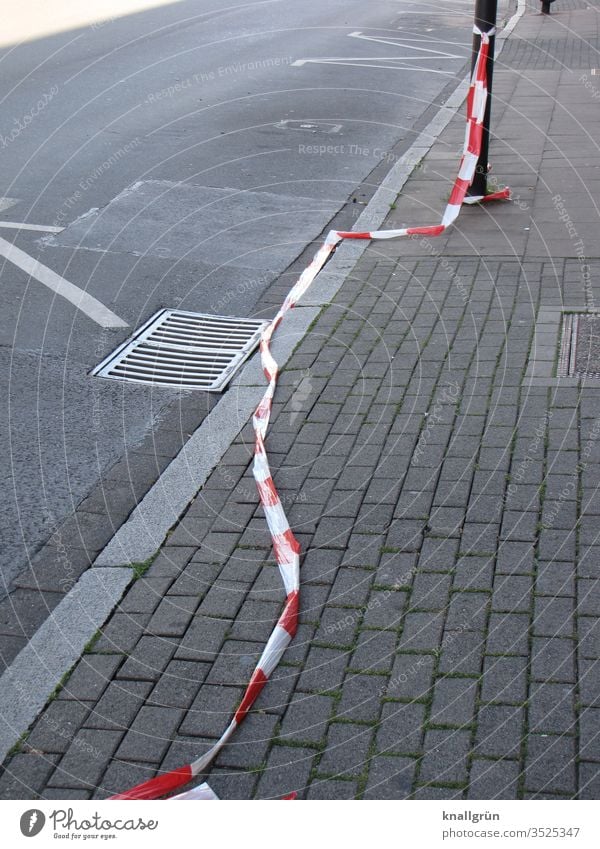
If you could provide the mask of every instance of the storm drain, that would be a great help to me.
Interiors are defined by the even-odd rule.
[[[564,315],[562,335],[557,374],[562,377],[600,378],[600,314],[572,313]]]
[[[158,312],[141,328],[92,371],[93,376],[158,386],[193,389],[213,392],[222,391],[241,365],[258,345],[262,331],[268,325],[267,321],[204,314],[166,309]]]

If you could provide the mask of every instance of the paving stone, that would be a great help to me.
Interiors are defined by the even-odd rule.
[[[92,790],[96,788],[105,770],[107,762],[111,759],[122,737],[122,732],[85,728],[77,733],[66,753],[61,760],[49,783],[50,787],[63,787],[76,789],[87,788]]]
[[[128,729],[152,687],[151,682],[141,681],[116,680],[111,682],[100,699],[92,709],[85,723],[87,728],[124,731]]]
[[[411,609],[432,610],[440,610],[445,609],[448,604],[449,600],[451,580],[451,576],[446,574],[424,573],[419,573],[415,577],[412,587],[409,603]]]
[[[367,630],[358,634],[357,646],[350,660],[351,669],[373,672],[389,672],[393,662],[397,637],[393,632]]]
[[[150,706],[143,706],[140,710],[116,752],[118,758],[140,762],[147,762],[160,763],[170,744],[173,735],[185,713],[181,709]]]
[[[425,753],[422,761],[419,779],[420,783],[452,783],[467,782],[467,757],[470,747],[470,735],[469,731],[453,730],[431,730],[426,733],[424,745]]]
[[[590,706],[600,707],[600,661],[588,659],[581,659],[579,666],[579,680],[580,700],[583,705]]]
[[[191,562],[171,584],[166,595],[170,602],[175,603],[178,596],[192,596],[199,600],[205,596],[216,580],[222,576],[225,581],[225,571],[231,564],[231,558],[226,567],[216,564]],[[253,580],[254,572],[249,580]]]
[[[524,720],[525,716],[523,708],[503,705],[481,705],[477,717],[477,732],[475,750],[477,754],[501,758],[519,758],[522,736],[525,732]]]
[[[117,673],[117,678],[124,678],[154,681],[158,680],[175,652],[177,644],[173,637],[163,637],[143,636],[135,648]]]
[[[159,605],[149,622],[146,628],[147,633],[159,636],[174,637],[183,635],[199,603],[198,597],[178,595],[165,598]]]
[[[148,579],[144,576],[136,581],[126,593],[124,597],[119,604],[119,610],[124,613],[153,613],[158,606],[164,594],[172,583],[172,577]]]
[[[533,734],[528,737],[527,754],[525,765],[525,786],[527,790],[562,793],[570,795],[575,794],[575,742],[572,737],[562,736],[542,736]]]
[[[313,582],[333,584],[337,576],[343,553],[341,550],[320,548],[322,549],[312,549],[306,552],[301,564],[301,579],[303,584]]]
[[[349,661],[349,656],[347,652],[324,648],[314,647],[309,650],[304,669],[300,677],[298,685],[300,690],[307,691],[323,692],[338,689],[342,682],[346,667]]]
[[[581,711],[579,720],[580,738],[580,757],[587,761],[600,761],[600,708],[587,708]]]
[[[94,799],[104,799],[116,794],[154,777],[157,768],[153,764],[112,759],[93,795]]]
[[[243,687],[226,687],[203,684],[194,702],[185,715],[179,729],[181,734],[193,737],[220,737],[240,702],[244,691]]]
[[[53,701],[39,717],[27,739],[27,747],[42,753],[64,753],[68,749],[73,738],[84,722],[90,710],[90,704],[88,703],[57,699]]]
[[[537,636],[555,637],[560,636],[572,636],[574,631],[574,605],[571,599],[564,598],[537,597],[534,602],[533,633]]]
[[[58,694],[58,700],[96,701],[109,684],[122,662],[122,657],[116,655],[84,654]]]
[[[292,698],[286,711],[280,728],[280,738],[285,741],[290,740],[313,743],[319,743],[325,735],[332,712],[333,706],[333,699],[325,696],[296,693]]]
[[[491,555],[495,553],[498,543],[497,539],[499,531],[499,526],[486,523],[481,523],[465,522],[462,531],[460,541],[460,552],[464,555]]]
[[[512,575],[532,573],[534,568],[534,549],[531,543],[503,541],[498,549],[497,558],[497,574],[507,574]]]
[[[249,800],[253,798],[255,789],[258,779],[258,774],[252,772],[233,770],[230,768],[220,768],[213,767],[210,774],[210,785],[213,790],[220,799],[229,800]]]
[[[176,578],[181,573],[197,550],[197,546],[190,546],[186,547],[171,547],[160,552],[155,559],[145,574],[145,579],[152,580],[160,578]]]
[[[579,647],[581,653],[583,657],[594,658],[600,657],[600,620],[596,617],[586,617],[580,616],[577,623],[578,625]]]
[[[276,602],[255,601],[250,597],[243,604],[231,628],[229,636],[237,640],[267,641],[276,623],[281,612],[281,605]]]
[[[407,613],[404,620],[404,624],[399,644],[400,650],[420,650],[424,651],[437,649],[440,645],[443,626],[443,614],[439,613]]]
[[[596,763],[580,762],[578,766],[579,778],[579,799],[597,800],[600,795],[600,775]]]
[[[387,800],[408,798],[411,792],[417,763],[416,759],[397,757],[382,756],[374,756],[370,762],[369,775],[363,799],[378,799]]]
[[[471,590],[488,590],[492,588],[494,567],[493,556],[484,557],[470,556],[468,557],[463,557],[458,560],[454,574],[453,587],[456,590],[464,589]]]
[[[335,646],[351,648],[356,638],[356,633],[362,618],[362,610],[344,608],[326,607],[323,613],[315,633],[315,641],[324,643],[331,647]]]
[[[575,698],[574,687],[567,684],[533,682],[530,687],[529,700],[529,728],[530,732],[553,734],[575,733],[576,729]]]
[[[381,710],[381,701],[385,680],[376,675],[363,675],[349,674],[343,682],[341,701],[336,705],[336,716],[349,720],[375,721],[378,717]]]
[[[485,635],[479,632],[459,631],[445,631],[443,640],[439,663],[439,672],[448,673],[474,675],[479,675],[481,670],[485,644]]]
[[[250,769],[259,767],[265,759],[271,744],[278,718],[274,716],[250,712],[229,744],[222,750],[217,759],[218,766]]]
[[[557,638],[533,637],[531,655],[531,674],[533,678],[542,681],[575,682],[575,644],[573,640]]]
[[[518,785],[520,773],[518,762],[505,760],[486,760],[474,759],[471,769],[468,798],[480,800],[487,799],[518,799]]]
[[[218,655],[231,624],[229,620],[196,615],[192,620],[176,652],[176,658],[182,660],[213,662]]]
[[[419,556],[418,565],[419,571],[448,571],[453,569],[456,562],[458,550],[458,541],[454,539],[426,538],[423,542]]]
[[[474,718],[475,702],[477,691],[477,681],[466,678],[443,678],[437,680],[434,687],[432,707],[429,721],[431,725],[445,725],[462,726],[471,724]]]
[[[273,746],[269,754],[265,769],[261,776],[256,792],[257,798],[268,799],[278,799],[293,792],[297,792],[300,799],[304,798],[315,756],[314,750],[298,747]]]
[[[317,769],[320,774],[349,776],[361,774],[365,768],[373,735],[373,729],[362,725],[344,722],[345,723],[332,723],[328,729],[325,748]]]
[[[530,619],[529,614],[497,613],[492,613],[489,620],[486,650],[488,654],[520,655],[529,656],[529,629]]]
[[[418,753],[422,748],[422,739],[425,715],[425,706],[417,703],[409,704],[395,702],[391,703],[384,703],[376,738],[377,748],[379,752],[389,753],[393,752],[407,754]]]
[[[329,604],[347,606],[361,606],[367,603],[372,584],[375,578],[374,573],[368,570],[351,568],[344,568],[338,572],[327,600]]]
[[[577,613],[581,615],[600,616],[600,580],[596,579],[581,579],[577,581]]]
[[[134,647],[143,633],[150,618],[150,614],[133,614],[116,613],[111,618],[107,625],[103,627],[100,638],[94,643],[93,652],[100,652],[129,653]]]
[[[531,596],[533,580],[530,576],[510,575],[497,575],[494,581],[491,607],[493,611],[500,611],[512,613],[529,613],[531,605]]]
[[[245,686],[249,680],[263,651],[264,647],[263,643],[232,640],[227,640],[224,644],[210,671],[207,680],[209,684],[240,685]]]
[[[383,544],[383,537],[376,535],[359,534],[353,533],[350,538],[342,561],[342,565],[349,566],[365,566],[374,568],[378,565],[381,555],[381,548]]]
[[[162,673],[156,685],[148,697],[148,703],[160,707],[189,708],[198,692],[199,688],[206,677],[210,668],[209,664],[183,661],[172,660]]]
[[[490,601],[490,594],[475,592],[454,592],[450,601],[446,623],[446,627],[450,630],[460,629],[465,630],[485,630],[487,614]]]
[[[198,609],[198,613],[203,616],[212,616],[232,618],[235,617],[247,596],[247,585],[236,582],[217,581],[211,588],[203,600]]]
[[[316,778],[311,782],[306,799],[321,800],[350,800],[357,798],[358,788],[358,783],[354,781]]]
[[[392,548],[405,552],[416,552],[420,551],[423,537],[424,523],[419,521],[400,519],[394,519],[390,525],[385,541],[385,547]]]
[[[424,699],[432,686],[435,659],[432,655],[411,653],[397,655],[387,687],[387,693],[388,697],[405,700],[412,699]]]
[[[362,623],[363,627],[395,630],[399,628],[406,603],[407,593],[402,591],[383,590],[372,592],[370,599],[364,614]]]
[[[58,760],[59,754],[17,753],[6,763],[4,771],[0,779],[0,800],[18,800],[39,798],[49,777],[53,771]]]
[[[526,697],[526,677],[527,659],[520,657],[485,657],[481,698],[484,702],[523,703]]]

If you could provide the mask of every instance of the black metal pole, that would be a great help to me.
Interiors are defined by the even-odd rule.
[[[484,118],[484,124],[481,149],[473,182],[467,194],[474,196],[487,195],[487,179],[489,148],[489,140],[491,109],[491,100],[494,59],[495,36],[491,34],[490,39],[490,46],[487,64],[487,84],[488,96]],[[497,0],[475,0],[475,25],[480,31],[488,33],[496,28],[497,14]],[[474,32],[472,52],[472,70],[473,70],[480,46],[481,36]]]

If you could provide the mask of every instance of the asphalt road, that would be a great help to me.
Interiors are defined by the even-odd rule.
[[[0,241],[0,268],[3,308],[0,315],[1,422],[4,442],[0,472],[3,549],[0,570],[7,585],[58,523],[73,510],[107,468],[147,433],[156,419],[173,414],[178,392],[91,378],[88,371],[160,307],[170,307],[248,317],[261,294],[322,231],[350,197],[367,198],[370,188],[363,184],[377,164],[393,163],[389,151],[402,140],[409,144],[420,117],[463,72],[469,54],[472,0],[425,2],[342,0],[279,0],[234,4],[220,0],[182,0],[106,21],[94,20],[95,2],[86,3],[86,26],[61,25],[64,2],[57,0],[45,36],[39,21],[33,41],[0,45],[0,157],[0,236],[23,252],[4,262],[10,248]],[[58,278],[32,267],[34,259],[76,287],[68,298],[54,292]],[[6,222],[60,229],[57,233],[6,228]],[[90,309],[78,297],[79,288],[95,298]],[[102,308],[110,310],[116,320],[102,320]]]

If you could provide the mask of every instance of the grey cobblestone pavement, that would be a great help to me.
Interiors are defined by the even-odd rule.
[[[600,295],[598,113],[600,78],[580,69],[581,43],[598,39],[597,4],[571,4],[549,19],[527,13],[514,33],[523,42],[560,42],[561,66],[540,66],[534,50],[509,49],[495,71],[493,174],[513,187],[514,203],[464,210],[455,229],[437,240],[373,243],[298,347],[279,382],[268,446],[277,486],[303,550],[300,632],[246,721],[210,771],[209,783],[222,798],[272,798],[297,790],[303,799],[426,799],[598,798],[600,794],[600,489],[600,383],[550,377],[535,364],[556,358],[556,343],[539,328],[546,308],[592,309]],[[155,557],[3,767],[0,798],[101,798],[194,758],[222,734],[281,608],[283,594],[251,472],[253,434],[248,423]],[[464,134],[462,112],[443,133],[390,212],[389,227],[433,222],[444,205]]]

